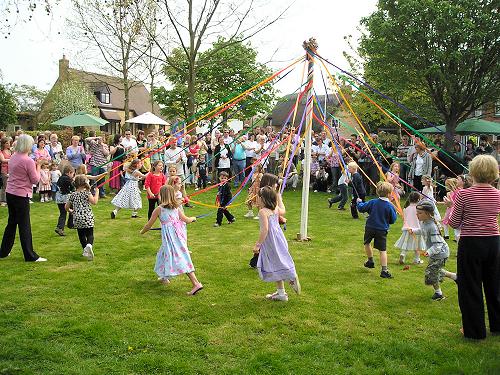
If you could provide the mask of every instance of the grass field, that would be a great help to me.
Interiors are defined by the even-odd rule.
[[[411,266],[407,272],[397,263],[398,253],[392,246],[400,234],[401,220],[392,227],[389,236],[389,267],[394,276],[392,280],[380,279],[378,257],[376,270],[365,269],[362,243],[364,219],[352,220],[349,213],[328,208],[324,193],[311,194],[309,229],[312,243],[298,243],[293,240],[299,227],[300,192],[286,192],[284,198],[287,208],[288,228],[285,233],[301,279],[303,293],[298,297],[289,289],[290,300],[286,303],[265,301],[264,294],[274,291],[274,285],[261,282],[256,272],[247,266],[257,237],[258,221],[243,218],[244,206],[234,207],[237,223],[213,229],[214,214],[188,226],[188,238],[197,275],[206,288],[193,298],[184,294],[191,288],[187,277],[180,276],[167,287],[158,283],[153,268],[161,237],[156,230],[142,236],[138,233],[145,221],[146,207],[141,210],[142,219],[131,219],[129,212],[121,211],[116,220],[109,219],[110,199],[102,200],[94,210],[96,221],[95,260],[91,263],[82,258],[76,231],[66,230],[67,236],[62,238],[53,233],[59,210],[53,203],[33,203],[31,213],[35,250],[48,259],[48,263],[24,263],[18,241],[10,258],[0,260],[0,374],[370,374],[500,374],[500,337],[489,337],[481,342],[466,341],[458,334],[461,326],[456,284],[448,281],[442,287],[447,300],[431,302],[432,288],[423,285],[423,266]],[[456,270],[456,243],[450,242],[451,254],[447,267]],[[211,212],[206,207],[187,209],[188,216]],[[0,229],[5,226],[7,210],[0,210]],[[205,202],[213,202],[213,192],[200,197]]]

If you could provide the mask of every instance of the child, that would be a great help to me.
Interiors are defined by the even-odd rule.
[[[279,216],[285,214],[284,206],[278,205],[278,193],[269,186],[264,186],[259,191],[259,204],[260,232],[258,240],[255,245],[253,250],[254,254],[259,254],[257,265],[260,277],[263,281],[270,282],[276,282],[277,287],[277,291],[271,294],[266,295],[267,299],[275,301],[288,301],[288,296],[284,288],[284,281],[288,280],[290,285],[295,292],[299,294],[301,290],[300,285],[293,260],[288,250],[288,245],[283,233],[279,224]]]
[[[185,200],[182,193],[182,182],[180,177],[178,176],[174,176],[168,179],[167,185],[174,187],[175,197],[179,206],[179,209],[183,211],[183,205],[185,201]]]
[[[52,163],[50,167],[51,181],[51,194],[52,192],[51,200],[55,200],[56,193],[58,189],[57,187],[57,183],[59,179],[61,176],[61,172],[58,168],[58,164],[54,163]]]
[[[148,221],[151,217],[152,213],[159,202],[159,197],[160,189],[166,182],[166,178],[163,173],[164,163],[160,160],[156,160],[153,164],[150,172],[146,176],[144,186],[147,192],[147,196],[149,204],[148,215]]]
[[[447,211],[449,210],[448,209],[453,207],[454,202],[456,195],[459,191],[463,189],[467,189],[471,187],[473,182],[471,177],[469,176],[471,175],[459,175],[457,178],[457,189],[451,198],[452,199],[445,199],[445,205],[447,206]],[[454,228],[455,239],[453,240],[458,243],[460,237],[461,229],[459,228]],[[449,215],[448,217],[448,224],[449,222]],[[450,210],[450,215],[451,213],[451,209]]]
[[[435,207],[433,203],[424,199],[419,202],[416,207],[417,215],[420,222],[420,228],[408,228],[409,234],[422,234],[424,238],[426,250],[429,256],[429,262],[425,270],[425,284],[434,286],[434,293],[431,300],[438,301],[445,298],[440,288],[440,284],[443,280],[444,276],[453,278],[453,274],[444,270],[445,263],[449,255],[449,248],[446,242],[442,237],[436,221],[434,217]]]
[[[235,222],[235,218],[229,211],[226,207],[229,203],[232,197],[230,186],[228,182],[229,174],[225,171],[221,171],[219,174],[219,179],[220,183],[218,189],[216,200],[218,206],[216,224],[215,222],[214,227],[218,227],[222,225],[223,214],[230,224]]]
[[[257,201],[258,193],[260,188],[260,184],[263,174],[263,167],[260,163],[254,166],[254,172],[252,176],[252,184],[249,189],[248,194],[247,202],[248,212],[244,216],[248,218],[252,218],[258,219],[258,216],[254,216],[253,207],[257,206]]]
[[[74,187],[73,180],[75,174],[75,170],[69,163],[64,166],[62,170],[63,174],[57,181],[57,189],[55,199],[57,205],[59,210],[59,217],[57,225],[55,231],[59,236],[65,236],[64,232],[64,228],[66,220],[67,212],[65,207],[68,200],[70,194],[74,191]],[[67,225],[69,229],[74,227],[72,214],[69,213],[68,221]]]
[[[458,180],[455,178],[447,178],[445,181],[445,186],[447,193],[444,199],[444,203],[448,202],[453,202],[458,188]],[[444,232],[444,238],[445,240],[449,239],[449,219],[451,212],[453,206],[447,206],[444,217],[442,221]],[[455,232],[455,243],[457,240],[457,235]]]
[[[76,191],[71,193],[65,206],[66,210],[73,214],[74,225],[77,230],[79,239],[83,250],[82,256],[86,257],[89,260],[93,260],[94,256],[93,248],[94,236],[93,232],[94,222],[94,216],[90,204],[96,205],[98,203],[99,195],[99,190],[96,188],[93,196],[90,192],[90,186],[86,177],[82,175],[77,175],[75,178],[74,184]]]
[[[183,174],[179,174],[176,166],[174,165],[169,165],[168,170],[167,182],[165,183],[169,183],[170,178],[174,178],[175,181],[179,181],[180,183],[180,193],[181,191],[183,201],[186,206],[186,207],[190,207],[189,202],[185,188],[185,186],[182,179],[183,178]],[[170,184],[173,186],[176,184]]]
[[[196,217],[186,217],[179,207],[173,186],[161,186],[160,193],[160,206],[155,208],[149,221],[143,228],[140,233],[143,234],[150,230],[158,217],[161,223],[161,228],[162,244],[157,254],[156,263],[154,268],[159,280],[165,284],[170,284],[169,278],[186,273],[192,284],[193,288],[186,294],[193,295],[203,289],[203,285],[198,281],[194,272],[195,270],[188,249],[186,232],[180,228],[186,223],[191,223],[196,221]]]
[[[205,155],[201,153],[198,157],[198,161],[196,166],[197,174],[197,188],[194,190],[197,191],[202,188],[205,189],[207,185],[208,173],[208,166],[205,160]]]
[[[310,183],[314,185],[314,184],[316,177],[316,172],[318,172],[320,168],[318,159],[316,154],[312,154],[314,155],[311,155],[310,177]],[[306,160],[302,160],[302,166],[301,170],[304,170],[304,161]]]
[[[399,264],[404,265],[406,253],[413,250],[415,255],[413,264],[422,264],[423,262],[420,258],[420,251],[424,248],[424,244],[422,236],[417,234],[410,234],[408,230],[410,228],[419,228],[419,222],[416,213],[416,204],[420,201],[421,197],[419,193],[414,191],[409,194],[406,206],[403,211],[403,222],[402,235],[397,241],[394,246],[401,250],[399,261]]]
[[[134,159],[126,169],[125,178],[126,181],[124,186],[112,200],[111,203],[116,207],[111,213],[111,218],[115,219],[117,214],[120,209],[124,208],[133,209],[131,218],[137,218],[137,210],[142,208],[142,203],[141,194],[138,185],[139,180],[146,178],[139,170],[140,170],[142,163],[140,159]]]
[[[313,188],[314,192],[318,192],[318,191],[322,192],[326,192],[327,191],[328,179],[328,174],[325,169],[324,165],[321,165],[318,171],[316,171],[314,185],[313,183]]]
[[[387,266],[387,254],[386,249],[387,235],[390,224],[395,223],[397,216],[396,211],[389,199],[393,191],[393,185],[387,182],[378,182],[376,191],[378,199],[373,199],[366,203],[362,202],[361,198],[357,198],[357,209],[361,212],[368,212],[369,216],[366,222],[364,240],[365,251],[368,259],[363,265],[368,268],[374,268],[373,253],[370,243],[374,239],[374,248],[380,251],[381,272],[379,277],[386,278],[392,278]]]
[[[394,188],[394,192],[399,200],[400,196],[404,194],[404,190],[400,183],[400,164],[397,162],[395,162],[390,165],[389,171],[386,174],[387,183],[388,182],[392,184]]]
[[[363,180],[361,176],[358,171],[358,166],[356,162],[349,162],[348,165],[348,171],[351,177],[347,181],[353,190],[351,204],[350,209],[351,207],[351,214],[354,219],[358,219],[359,217],[357,209],[357,202],[359,198],[363,203],[366,195],[366,192]]]
[[[422,175],[422,184],[423,182],[422,194],[424,195],[424,199],[428,199],[433,205],[435,208],[434,217],[440,228],[441,226],[441,216],[438,210],[436,205],[436,201],[434,197],[434,190],[432,177],[428,175],[424,175],[423,177]]]
[[[338,182],[337,186],[339,190],[339,194],[337,196],[328,199],[329,207],[330,208],[335,203],[339,202],[338,210],[345,210],[345,208],[344,207],[347,201],[348,197],[348,191],[347,182],[350,175],[348,171],[344,169],[344,171],[338,181]]]
[[[51,174],[49,168],[49,162],[46,160],[42,160],[40,168],[40,180],[38,186],[38,191],[40,195],[40,202],[49,202],[51,199]]]

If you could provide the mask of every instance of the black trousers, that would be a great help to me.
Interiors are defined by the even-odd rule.
[[[340,189],[340,194],[330,199],[330,202],[335,203],[340,202],[338,207],[340,208],[344,208],[348,198],[348,192],[347,185],[345,184],[340,184],[342,185],[338,185],[339,191]]]
[[[200,175],[198,178],[197,182],[197,186],[199,189],[204,188],[206,188],[207,184],[207,175]]]
[[[250,157],[246,157],[245,174],[245,176],[248,176],[250,173],[252,169],[248,167],[253,164],[252,163],[252,159],[254,158]]]
[[[421,192],[423,187],[422,182],[422,176],[420,175],[421,176],[414,175],[413,180],[413,185],[418,192]]]
[[[0,248],[0,258],[6,258],[10,253],[14,244],[17,226],[19,228],[19,235],[25,261],[35,261],[40,257],[33,249],[32,236],[30,218],[30,212],[29,197],[22,197],[6,193],[6,199],[8,206],[8,221],[4,231],[2,242]]]
[[[148,220],[150,219],[153,212],[156,206],[159,205],[159,202],[157,198],[152,199],[148,198],[149,205],[148,212]]]
[[[63,203],[61,204],[57,204],[58,206],[59,212],[59,216],[57,226],[58,229],[64,230],[66,220],[67,215],[68,217],[67,225],[69,229],[73,227],[73,216],[72,214],[67,212],[65,208],[65,204]]]
[[[482,339],[486,337],[486,330],[483,297],[483,288],[486,301],[491,332],[500,333],[500,237],[495,235],[490,237],[460,237],[458,248],[457,268],[458,284],[458,294],[459,304],[462,315],[462,321],[465,337],[475,339]]]
[[[222,223],[223,216],[225,216],[228,221],[230,222],[234,221],[234,216],[227,210],[229,209],[218,208],[217,213],[217,224],[221,225]]]
[[[359,216],[357,208],[357,201],[358,197],[354,195],[353,196],[351,202],[351,207],[350,205],[351,213],[352,217],[356,219],[360,217]],[[365,197],[363,196],[359,197],[363,202],[365,201]]]
[[[93,230],[95,228],[77,228],[78,235],[82,248],[84,248],[88,244],[93,245],[94,241],[94,237]]]

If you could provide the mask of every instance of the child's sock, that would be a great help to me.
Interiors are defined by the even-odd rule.
[[[442,295],[442,291],[440,287],[437,288],[439,289],[435,289],[435,293]]]
[[[382,271],[386,271],[389,269],[387,268],[389,267],[385,266],[380,267],[382,268]]]
[[[368,257],[368,261],[373,262],[373,260],[374,262],[373,257]]]
[[[285,289],[283,288],[281,289],[279,288],[277,289],[278,295],[283,296],[285,296]]]
[[[448,225],[444,225],[443,228],[444,232],[444,236],[449,237],[449,229]]]

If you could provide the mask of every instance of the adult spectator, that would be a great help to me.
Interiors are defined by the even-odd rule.
[[[132,136],[131,130],[126,130],[124,134],[125,136],[126,137],[122,138],[121,143],[124,149],[126,154],[131,153],[129,152],[138,153],[138,147],[137,142]]]
[[[39,136],[37,142],[36,148],[32,152],[32,156],[31,156],[35,161],[42,160],[46,160],[50,162],[52,159],[50,155],[49,149],[50,148],[46,147],[45,140],[45,136]]]
[[[170,145],[170,148],[165,150],[164,154],[164,158],[167,171],[169,166],[174,165],[177,170],[177,176],[179,176],[182,182],[184,180],[184,165],[187,161],[187,156],[183,149],[177,146],[176,138],[171,137],[169,141]]]
[[[60,164],[61,161],[64,157],[64,153],[62,145],[58,140],[58,137],[56,133],[52,133],[50,136],[49,141],[48,148],[49,146],[49,152],[52,159],[56,164]]]
[[[265,136],[263,135],[259,135],[256,137],[257,143],[257,147],[255,148],[256,158],[257,160],[261,158],[260,163],[266,171],[268,164],[268,159],[267,157],[263,157],[266,153],[267,149],[269,145],[265,142]]]
[[[391,140],[386,140],[386,141],[383,148],[384,152],[384,158],[382,158],[382,165],[387,169],[392,165],[393,161],[393,157],[396,156],[396,149],[393,145]],[[385,169],[383,169],[384,171],[385,173]]]
[[[409,173],[409,177],[413,182],[413,186],[417,189],[418,193],[422,191],[422,176],[427,175],[432,176],[432,159],[429,153],[425,150],[425,145],[420,142],[415,145],[415,155],[412,159]]]
[[[462,314],[463,333],[466,338],[479,339],[484,339],[486,335],[483,298],[485,297],[487,306],[491,333],[500,334],[500,235],[498,225],[498,216],[500,212],[500,192],[490,185],[499,177],[498,165],[497,161],[489,155],[482,155],[474,158],[469,167],[469,174],[473,180],[473,186],[467,189],[460,190],[456,193],[449,221],[450,225],[454,228],[460,228],[461,232],[458,245],[457,272],[458,296],[460,309]]]
[[[484,135],[483,134],[480,138],[479,145],[475,150],[477,155],[491,154],[493,152],[493,148],[492,147],[489,143],[488,141],[488,137]]]
[[[88,164],[92,167],[90,172],[92,176],[96,176],[105,173],[106,169],[104,168],[107,163],[109,154],[110,154],[108,145],[105,142],[101,136],[97,137],[95,136],[95,132],[93,132],[90,137],[86,138],[86,142],[88,146],[89,152],[91,156]],[[99,194],[100,198],[105,198],[105,193],[104,186],[100,186],[104,182],[103,178],[95,182],[99,186]]]
[[[361,155],[361,146],[359,142],[358,137],[356,134],[351,134],[351,136],[350,140],[346,140],[347,147],[346,150],[347,153],[352,160],[353,161],[357,163]]]
[[[331,140],[327,138],[327,134],[326,131],[322,131],[321,134],[321,138],[323,142],[326,146],[331,147]]]
[[[143,153],[146,149],[146,144],[147,140],[145,134],[146,133],[142,130],[139,130],[137,133],[136,144],[137,142],[138,151],[139,153]]]
[[[8,180],[9,167],[8,163],[11,157],[10,138],[6,137],[0,138],[0,176],[1,180],[0,181],[0,206],[4,207],[7,205],[6,196],[6,192]]]
[[[316,136],[316,141],[317,145],[311,147],[311,152],[315,154],[316,154],[317,158],[320,163],[324,162],[326,158],[330,153],[330,148],[325,144],[324,144],[322,139],[319,135],[317,138]]]
[[[230,148],[228,144],[225,144],[224,137],[220,135],[219,139],[219,143],[216,147],[214,151],[215,155],[215,164],[217,168],[218,173],[224,171],[230,174],[231,158],[232,156]]]
[[[229,129],[224,129],[223,132],[223,136],[224,144],[229,144],[233,142],[233,137],[230,136],[230,132]]]
[[[246,157],[245,150],[242,144],[244,138],[240,137],[233,142],[231,149],[232,157],[232,164],[234,176],[235,176],[234,181],[234,186],[236,187],[240,185],[243,181],[245,177],[244,171],[246,164]]]
[[[246,138],[242,144],[242,145],[245,150],[246,161],[245,166],[245,175],[247,176],[251,173],[251,168],[249,168],[252,164],[252,160],[256,157],[255,150],[257,146],[257,142],[255,141],[255,137],[253,133],[249,133],[246,137]]]
[[[494,149],[492,153],[491,154],[500,165],[500,141],[498,140],[494,142]]]
[[[79,165],[85,164],[86,158],[84,147],[80,143],[80,137],[76,135],[71,138],[71,145],[67,147],[66,152],[66,156],[72,167],[76,169]]]
[[[164,157],[164,153],[163,150],[158,151],[162,146],[161,142],[158,139],[155,130],[147,135],[146,147],[148,151],[147,151],[150,156],[151,165],[152,164],[159,160],[163,161]]]
[[[112,144],[110,147],[110,156],[113,161],[111,167],[109,185],[112,194],[116,193],[120,190],[124,183],[124,179],[122,174],[123,168],[123,161],[125,157],[125,150],[121,144],[122,138],[120,134],[115,134],[113,140]]]
[[[40,178],[40,162],[35,163],[28,155],[32,148],[34,141],[32,137],[22,134],[17,140],[14,152],[9,161],[9,182],[6,191],[6,196],[9,217],[4,232],[2,241],[0,247],[0,258],[4,258],[10,255],[15,239],[17,229],[19,226],[19,235],[25,261],[31,261],[42,262],[48,260],[39,256],[33,249],[30,216],[30,206],[29,202],[32,195],[32,186],[38,183]]]
[[[473,140],[469,139],[466,143],[466,148],[464,154],[464,162],[468,164],[469,163],[471,162],[476,155],[475,146],[475,145]]]
[[[328,163],[330,168],[331,183],[330,184],[330,192],[336,192],[338,187],[338,181],[341,175],[342,170],[341,169],[341,164],[339,152],[340,150],[338,146],[334,144],[332,148],[331,146],[330,152],[327,158]]]

